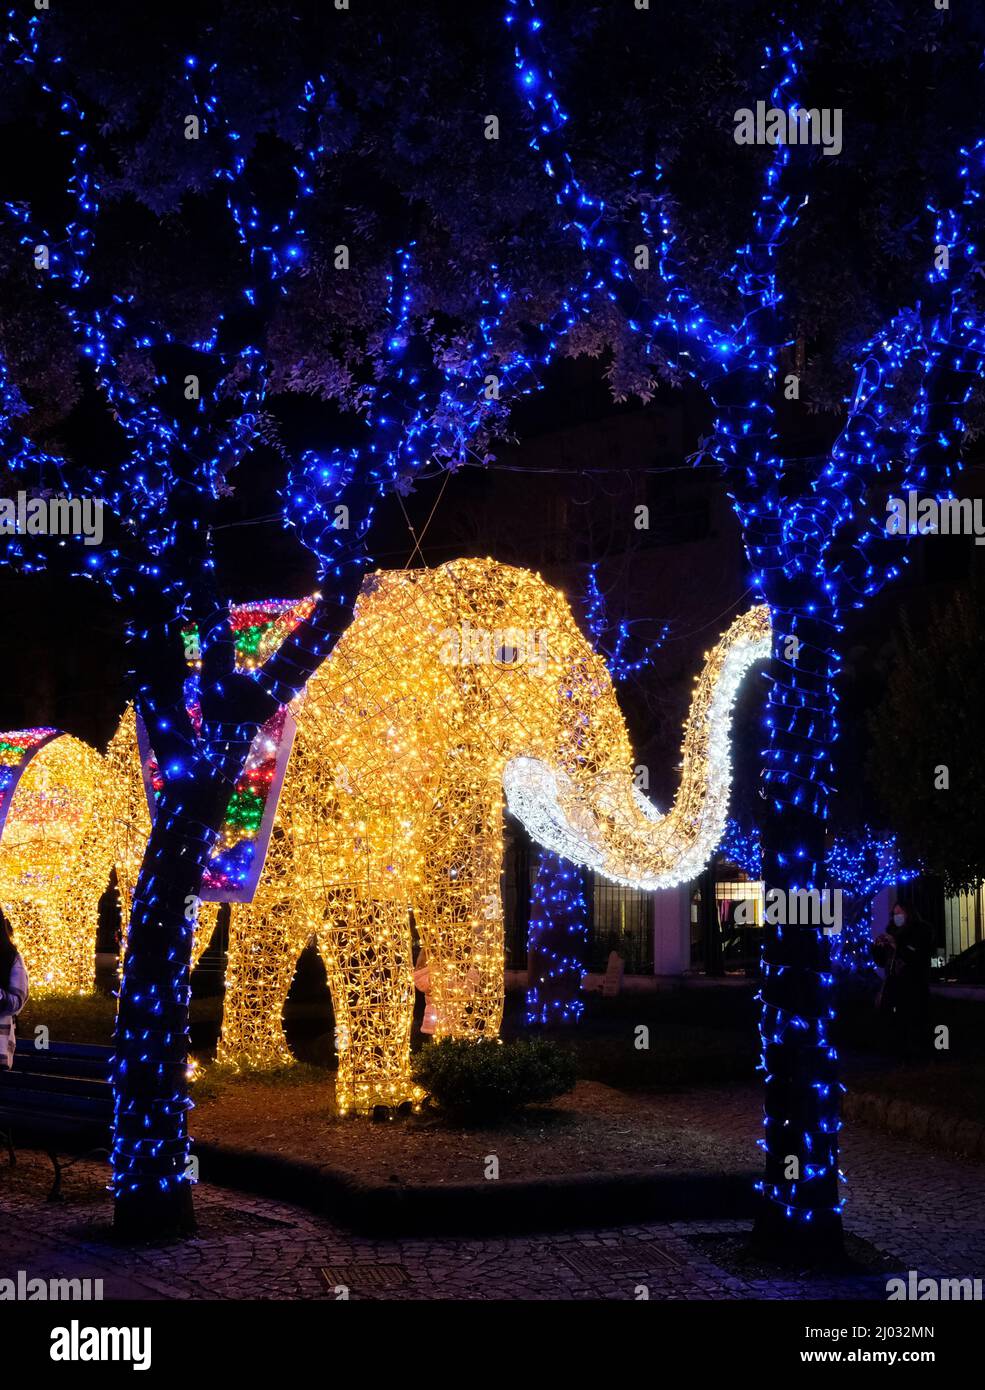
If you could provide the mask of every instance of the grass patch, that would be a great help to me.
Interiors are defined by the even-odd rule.
[[[897,1065],[891,1068],[871,1069],[863,1063],[847,1069],[845,1079],[850,1091],[871,1093],[887,1099],[897,1099],[936,1110],[944,1111],[959,1118],[981,1123],[985,1120],[985,1061],[963,1059],[959,1061],[949,1059],[920,1065]]]
[[[648,1026],[647,1047],[637,1046],[637,1025],[626,1025],[617,1036],[597,1034],[579,1037],[575,1027],[565,1039],[574,1051],[578,1079],[596,1081],[622,1089],[675,1090],[697,1085],[711,1085],[750,1080],[754,1078],[758,1049],[755,1035],[677,1024],[652,1023]]]
[[[882,1055],[893,1059],[896,1045],[886,1017],[874,1007],[874,987],[866,997],[860,990],[838,1001],[838,1013],[832,1032],[839,1048]],[[955,998],[943,993],[933,993],[930,998],[929,1017],[931,1026],[947,1025],[950,1043],[950,1057],[962,1057],[966,1063],[985,1062],[985,1031],[982,1027],[982,1006],[981,1001]]]
[[[116,1012],[116,1000],[114,996],[101,993],[83,994],[65,991],[47,991],[32,993],[16,1021],[18,1036],[28,1039],[35,1035],[35,1028],[47,1027],[50,1042],[65,1042],[107,1046],[111,1044]]]
[[[260,1086],[283,1089],[307,1086],[315,1082],[323,1086],[327,1083],[325,1069],[303,1063],[280,1066],[262,1070],[250,1070],[213,1062],[197,1069],[191,1081],[191,1095],[195,1101],[214,1100],[241,1086]]]
[[[49,1029],[49,1041],[104,1046],[111,1046],[116,1017],[117,1001],[114,995],[100,991],[84,994],[73,991],[35,990],[30,996],[16,1022],[18,1035],[22,1038],[33,1038],[35,1028],[43,1026]],[[191,1001],[190,1020],[192,1025],[218,1025],[221,1018],[222,1000],[217,997]]]

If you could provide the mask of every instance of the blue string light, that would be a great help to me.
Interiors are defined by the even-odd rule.
[[[585,958],[588,942],[588,909],[583,889],[580,869],[551,852],[541,849],[538,854],[537,867],[531,899],[531,912],[528,931],[528,951],[536,963],[538,974],[526,994],[526,1021],[528,1025],[546,1025],[576,1022],[584,1013],[584,1004],[580,997],[581,980],[585,972]]]
[[[870,950],[872,941],[871,920],[873,902],[880,892],[912,881],[919,876],[920,870],[906,867],[901,858],[896,837],[889,833],[879,833],[866,826],[856,835],[838,837],[828,849],[825,862],[828,885],[841,891],[848,910],[842,921],[840,931],[831,935],[832,963],[840,969],[848,971],[871,969],[873,965]],[[730,818],[718,852],[720,856],[736,866],[752,880],[760,880],[762,875],[762,851],[759,833],[753,829],[744,829],[734,818]]]
[[[656,653],[661,647],[669,632],[669,624],[663,624],[657,637],[644,645],[635,644],[628,619],[614,621],[609,615],[605,599],[599,588],[597,564],[591,563],[587,569],[585,596],[585,617],[594,648],[603,656],[612,679],[617,685],[650,666]],[[634,657],[627,652],[637,645],[640,653]]]

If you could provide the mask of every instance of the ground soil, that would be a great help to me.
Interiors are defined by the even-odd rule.
[[[748,1233],[701,1233],[688,1236],[689,1242],[731,1274],[748,1279],[775,1279],[779,1271],[788,1278],[815,1279],[820,1269],[831,1274],[877,1274],[888,1273],[897,1267],[898,1262],[871,1243],[849,1233],[844,1236],[844,1252],[819,1264],[800,1259],[795,1253],[785,1260],[772,1259],[759,1254],[751,1244]]]
[[[316,1163],[372,1184],[428,1185],[483,1181],[488,1155],[497,1155],[501,1179],[526,1179],[639,1171],[733,1171],[754,1164],[747,1145],[724,1143],[721,1136],[691,1124],[682,1126],[673,1106],[666,1110],[660,1095],[628,1094],[597,1082],[579,1082],[573,1092],[547,1106],[529,1108],[518,1117],[495,1128],[462,1128],[426,1112],[378,1124],[363,1118],[339,1119],[334,1113],[332,1077],[327,1080],[281,1087],[259,1084],[248,1079],[229,1084],[220,1094],[197,1105],[190,1124],[196,1139]]]

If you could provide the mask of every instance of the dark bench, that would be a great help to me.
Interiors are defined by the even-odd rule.
[[[112,1092],[109,1078],[111,1053],[110,1048],[68,1043],[51,1043],[47,1049],[36,1049],[30,1041],[17,1041],[13,1070],[0,1069],[0,1140],[6,1148],[11,1166],[16,1164],[15,1146],[43,1149],[52,1161],[55,1176],[48,1201],[60,1201],[62,1172],[79,1158],[108,1153],[112,1115]],[[68,1164],[59,1157],[62,1153],[74,1156]]]

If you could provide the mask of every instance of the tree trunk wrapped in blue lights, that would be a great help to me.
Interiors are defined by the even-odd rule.
[[[579,996],[588,940],[588,911],[583,886],[581,869],[548,850],[540,850],[537,857],[536,874],[532,892],[528,936],[528,960],[527,1023],[547,1025],[577,1022],[585,1009]]]
[[[115,1041],[113,1166],[119,1223],[135,1234],[159,1232],[163,1225],[185,1230],[193,1226],[187,1119],[191,943],[201,883],[215,837],[206,828],[215,813],[204,804],[196,810],[193,799],[174,805],[173,794],[161,798],[136,887],[129,925],[129,942],[122,975]]]
[[[855,385],[841,430],[827,453],[803,457],[780,438],[776,406],[800,398],[781,389],[797,379],[789,350],[799,326],[788,319],[776,278],[777,254],[805,209],[810,147],[774,145],[748,236],[724,276],[733,291],[732,322],[717,322],[691,294],[681,268],[659,164],[648,187],[645,170],[636,170],[638,221],[610,209],[580,183],[564,137],[568,123],[550,63],[550,36],[536,0],[505,0],[506,21],[514,38],[518,83],[532,113],[531,141],[555,190],[561,222],[591,258],[599,279],[659,372],[692,377],[706,390],[716,412],[709,456],[721,465],[740,522],[755,596],[771,605],[774,639],[764,772],[763,860],[766,889],[822,888],[836,736],[837,686],[845,611],[860,607],[898,575],[907,560],[904,537],[890,535],[875,500],[887,488],[938,496],[948,491],[964,433],[964,408],[985,357],[985,337],[974,293],[978,207],[985,164],[985,140],[959,152],[950,208],[927,205],[921,228],[927,266],[920,302],[899,312],[853,355]],[[837,1166],[838,1090],[835,1053],[829,1042],[832,984],[827,943],[819,930],[789,926],[767,929],[763,955],[762,1021],[766,1082],[766,1168],[758,1233],[764,1241],[800,1254],[829,1252],[841,1242]],[[781,26],[763,62],[773,109],[792,109],[803,44]],[[624,257],[640,241],[657,267],[644,275]]]
[[[762,1244],[784,1244],[790,1223],[809,1225],[813,1245],[836,1248],[840,1239],[838,1058],[829,1032],[835,1016],[829,940],[819,922],[770,923],[763,926],[760,1003],[761,1066],[764,1078],[764,1129],[765,1171],[761,1186],[764,1201],[756,1227]],[[788,903],[796,890],[825,887],[826,831],[838,697],[830,643],[838,621],[825,603],[819,612],[819,596],[796,584],[784,593],[784,609],[774,608],[775,630],[767,713],[768,742],[765,751],[762,873],[766,889],[783,889]]]

